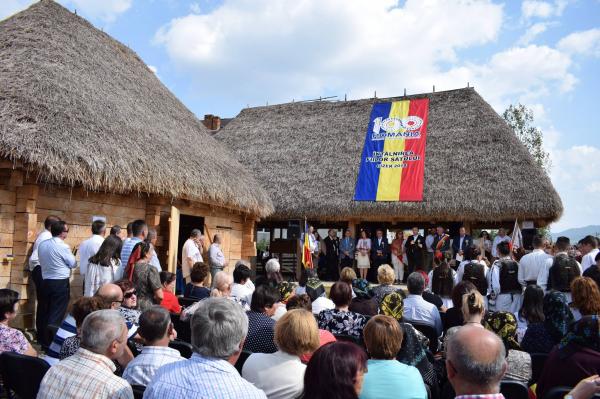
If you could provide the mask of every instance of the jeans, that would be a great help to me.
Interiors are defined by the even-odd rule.
[[[41,318],[40,323],[41,331],[38,331],[38,337],[42,337],[42,343],[49,346],[50,342],[45,342],[45,331],[48,325],[55,325],[60,326],[66,313],[70,296],[70,286],[69,279],[51,280],[47,279],[42,282],[42,308],[38,317]]]

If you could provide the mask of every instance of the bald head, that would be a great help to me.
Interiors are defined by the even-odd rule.
[[[105,301],[106,305],[113,309],[117,309],[121,304],[123,300],[123,292],[119,286],[111,283],[109,283],[101,286],[97,291],[95,295]]]
[[[463,326],[447,340],[447,358],[446,363],[448,371],[448,377],[458,396],[470,394],[490,394],[499,392],[499,384],[506,370],[505,351],[504,345],[498,336],[480,327],[474,326]]]

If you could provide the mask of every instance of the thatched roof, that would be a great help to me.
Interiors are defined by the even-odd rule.
[[[501,117],[472,88],[456,90],[411,96],[407,98],[429,97],[430,102],[424,180],[423,202],[354,202],[353,195],[372,104],[383,99],[368,99],[355,101],[294,103],[245,109],[215,136],[232,149],[242,164],[247,165],[270,194],[276,209],[273,219],[306,218],[340,220],[351,218],[417,221],[512,221],[516,218],[548,222],[557,219],[562,214],[562,204],[547,175],[541,170]]]
[[[266,215],[272,211],[272,204],[266,193],[246,169],[237,162],[223,145],[210,136],[202,124],[156,77],[133,51],[53,1],[43,0],[0,23],[0,156],[21,162],[33,171],[38,171],[40,179],[70,184],[80,184],[91,190],[148,193],[203,201],[234,208],[257,215]]]

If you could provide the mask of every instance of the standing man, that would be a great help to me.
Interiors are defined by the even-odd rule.
[[[537,284],[546,292],[553,290],[563,292],[567,298],[569,304],[572,300],[570,289],[571,282],[582,274],[581,265],[572,257],[567,252],[570,247],[570,238],[563,236],[557,238],[554,248],[554,258],[547,259],[545,267],[541,271],[538,277]]]
[[[504,311],[511,312],[517,316],[521,306],[522,287],[518,280],[518,274],[519,264],[510,257],[511,252],[508,242],[502,242],[498,244],[497,250],[500,258],[493,263],[488,274],[489,303],[489,309],[495,311]]]
[[[130,239],[126,239],[123,245],[121,252],[121,264],[124,272],[130,256],[132,251],[136,244],[140,242],[145,240],[148,234],[148,228],[146,222],[138,219],[132,223],[132,236]],[[125,273],[121,274],[125,276]]]
[[[133,222],[129,222],[126,227],[127,235],[124,240],[124,246],[133,236]]]
[[[445,234],[445,229],[441,226],[436,227],[436,234],[435,234],[432,246],[434,250],[434,257],[439,260],[443,260],[445,255],[450,249],[450,238],[448,234]]]
[[[405,249],[407,257],[408,263],[408,271],[407,275],[422,267],[423,263],[423,251],[425,248],[425,240],[423,236],[419,234],[419,227],[412,227],[412,235],[407,238],[405,242]]]
[[[340,245],[340,268],[348,267],[352,267],[355,256],[355,242],[352,236],[350,229],[345,229],[345,237],[341,240]]]
[[[494,238],[492,249],[492,257],[495,258],[499,258],[500,256],[497,251],[497,247],[499,243],[504,242],[508,242],[508,243],[512,242],[510,237],[506,235],[506,229],[502,228],[501,227],[498,231],[498,235]]]
[[[193,229],[190,234],[190,236],[183,245],[181,258],[182,260],[182,274],[186,284],[191,282],[190,276],[193,265],[198,262],[203,262],[202,251],[204,237],[200,229]]]
[[[52,223],[60,221],[59,217],[51,215],[46,217],[44,224],[44,230],[40,232],[35,241],[33,246],[32,251],[28,264],[31,277],[35,285],[37,302],[36,315],[36,329],[38,333],[38,342],[42,342],[42,337],[40,336],[45,329],[45,325],[42,324],[43,319],[40,315],[43,311],[41,308],[43,307],[42,294],[42,287],[43,281],[38,251],[40,243],[53,237],[50,231]]]
[[[595,257],[599,252],[597,240],[594,236],[589,235],[581,240],[581,244],[580,249],[583,255],[581,265],[583,273],[591,266],[595,264]]]
[[[339,239],[337,236],[337,230],[333,229],[329,229],[327,237],[323,240],[324,244],[325,259],[326,267],[326,274],[330,281],[338,281],[340,272],[339,269],[339,261],[340,253],[339,249],[340,245]]]
[[[518,279],[520,284],[524,288],[529,285],[537,284],[537,279],[540,273],[545,267],[547,260],[553,258],[543,250],[546,245],[546,241],[541,235],[535,235],[532,240],[533,251],[530,253],[523,256],[520,260],[518,274]]]
[[[41,267],[43,281],[42,286],[42,304],[39,315],[41,331],[38,331],[38,338],[42,336],[42,344],[46,346],[50,343],[45,341],[45,330],[49,324],[60,325],[66,312],[70,295],[70,285],[69,281],[71,270],[76,267],[76,260],[70,248],[64,241],[68,235],[69,229],[65,221],[56,221],[51,226],[51,230],[52,238],[42,242],[39,246],[38,251],[39,260]]]
[[[390,247],[388,242],[387,237],[384,237],[383,229],[376,229],[376,237],[372,241],[371,249],[372,261],[369,271],[368,280],[372,282],[377,282],[376,276],[378,267],[383,264],[389,263]]]
[[[152,228],[148,230],[148,236],[146,239],[146,241],[150,242],[155,250],[150,260],[149,264],[153,266],[160,273],[162,270],[162,268],[156,252],[157,233],[156,229]]]
[[[457,259],[459,262],[463,260],[464,256],[464,251],[472,245],[473,241],[470,235],[467,235],[465,227],[461,226],[459,230],[459,235],[453,239],[452,246],[453,255],[453,259]]]
[[[80,274],[83,280],[85,281],[89,259],[97,253],[104,240],[104,236],[106,229],[105,221],[97,220],[92,223],[91,230],[93,235],[88,239],[82,242],[79,247],[79,253],[80,259],[79,264]]]
[[[227,260],[226,260],[221,248],[222,240],[220,235],[215,234],[212,245],[210,245],[208,254],[209,258],[209,262],[211,273],[211,278],[213,287],[214,285],[214,280],[215,276],[218,272],[223,270],[228,264]]]
[[[433,245],[435,237],[435,229],[431,228],[427,230],[428,233],[425,239],[426,252],[425,253],[425,263],[428,272],[433,268],[434,248],[435,248]]]

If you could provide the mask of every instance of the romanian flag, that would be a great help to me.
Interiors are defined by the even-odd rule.
[[[312,253],[310,245],[310,241],[309,230],[308,225],[305,219],[305,224],[304,239],[302,255],[302,263],[305,269],[313,269],[314,266],[312,260]]]
[[[424,164],[429,100],[424,98],[373,104],[372,110],[362,155],[360,169],[355,189],[355,201],[423,201]]]

